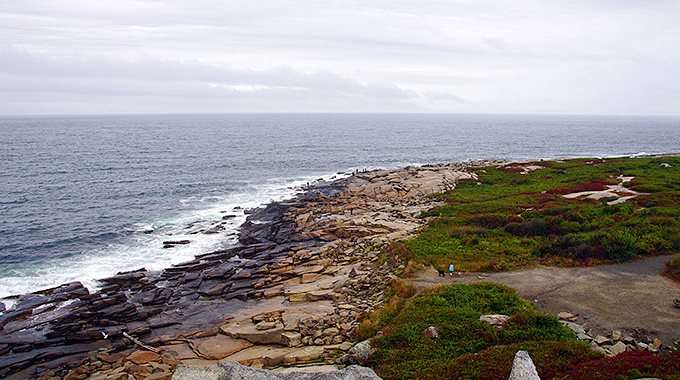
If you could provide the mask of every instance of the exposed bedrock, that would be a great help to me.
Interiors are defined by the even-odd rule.
[[[46,376],[76,378],[107,376],[115,372],[154,374],[170,373],[177,364],[215,364],[223,359],[263,367],[306,364],[320,359],[334,365],[337,357],[347,358],[359,314],[377,308],[385,299],[384,289],[402,263],[381,259],[380,247],[387,242],[414,234],[423,222],[416,216],[435,205],[426,195],[453,187],[456,180],[473,177],[465,170],[466,164],[449,164],[365,172],[337,181],[315,183],[295,198],[251,211],[239,234],[239,246],[198,255],[193,260],[156,272],[139,269],[100,280],[101,288],[92,293],[78,282],[16,297],[14,306],[0,314],[0,376],[18,379]],[[158,356],[140,364],[139,355],[140,343],[159,351]],[[169,238],[166,245],[187,244],[183,241]],[[229,349],[223,351],[217,347],[230,339]]]

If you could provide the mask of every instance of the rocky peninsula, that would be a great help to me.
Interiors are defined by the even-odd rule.
[[[92,293],[78,282],[15,297],[15,305],[0,315],[0,377],[15,379],[37,378],[46,379],[167,379],[178,364],[206,365],[232,361],[262,368],[317,365],[349,362],[349,352],[358,316],[379,307],[385,298],[384,288],[404,264],[382,256],[381,247],[392,240],[408,237],[424,223],[417,215],[437,205],[427,195],[453,188],[457,180],[472,177],[465,169],[470,166],[499,165],[503,161],[489,160],[479,162],[434,165],[362,172],[331,182],[318,181],[308,186],[302,194],[288,201],[273,203],[251,213],[240,232],[239,245],[228,249],[199,255],[193,260],[156,272],[140,269],[100,280],[101,288]]]
[[[356,362],[362,345],[355,346],[355,332],[361,316],[381,306],[386,298],[386,289],[396,276],[404,271],[404,262],[385,254],[383,248],[391,242],[409,237],[420,229],[426,221],[418,215],[440,204],[431,194],[454,188],[459,180],[476,178],[466,168],[508,164],[500,159],[484,161],[358,172],[333,182],[318,181],[308,185],[300,195],[253,211],[241,228],[238,245],[228,249],[199,255],[193,260],[156,272],[140,269],[100,280],[101,288],[92,293],[78,282],[15,297],[16,305],[0,314],[0,377],[11,379],[170,379],[177,365],[212,365],[235,361],[253,367],[281,371],[299,370],[328,371]],[[421,283],[438,276],[433,269],[425,269],[414,278]],[[653,332],[645,337],[655,344]],[[591,331],[591,337],[605,332]]]

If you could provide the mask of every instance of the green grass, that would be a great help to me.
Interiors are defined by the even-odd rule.
[[[588,344],[577,341],[573,332],[559,323],[556,317],[536,312],[529,302],[516,296],[514,290],[502,284],[482,282],[473,284],[443,284],[428,289],[408,300],[395,296],[386,307],[365,317],[372,329],[362,339],[375,335],[378,330],[383,331],[371,341],[376,351],[365,364],[372,367],[382,379],[493,379],[504,380],[509,377],[514,356],[519,349],[527,351],[536,365],[539,376],[544,380],[553,379],[571,380],[584,379],[629,379],[649,376],[680,380],[680,352],[658,355],[636,352],[608,358],[590,349]],[[480,315],[496,313],[513,316],[499,331],[479,321]],[[422,333],[430,326],[435,326],[441,335],[439,339],[426,338]]]
[[[452,262],[458,271],[502,271],[530,265],[538,262],[555,265],[586,265],[632,261],[641,256],[680,252],[680,157],[664,157],[660,158],[627,158],[600,160],[578,159],[561,162],[550,161],[533,163],[544,168],[524,174],[517,166],[472,169],[478,176],[478,180],[460,181],[455,189],[441,195],[447,204],[422,215],[435,218],[417,237],[407,242],[402,250],[407,257],[419,265],[432,264],[441,269],[447,268]],[[606,189],[606,185],[619,184],[619,175],[634,176],[634,180],[625,185],[631,189],[647,193],[622,204],[608,205],[605,200],[567,199],[563,195],[574,192]]]
[[[382,335],[372,341],[377,350],[368,363],[384,379],[471,378],[496,378],[489,374],[507,379],[516,349],[530,349],[542,365],[554,365],[547,358],[559,352],[559,361],[563,361],[569,365],[602,357],[576,341],[574,333],[557,321],[556,317],[537,313],[529,302],[517,297],[514,290],[502,284],[484,282],[473,284],[444,284],[426,290],[417,296],[401,303],[399,309],[390,308],[389,318],[383,320]],[[482,314],[503,314],[513,316],[499,331],[478,320]],[[440,339],[428,339],[422,333],[428,326],[435,326],[440,334]]]

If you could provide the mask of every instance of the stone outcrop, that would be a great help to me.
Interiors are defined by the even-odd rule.
[[[355,366],[349,366],[342,369],[343,370],[322,373],[310,372],[297,372],[281,373],[248,367],[235,362],[229,362],[216,366],[205,366],[199,367],[179,366],[171,380],[264,380],[369,380],[381,379],[370,368]]]
[[[479,320],[482,322],[487,324],[491,326],[496,330],[500,330],[506,322],[510,320],[510,316],[499,314],[489,314],[480,316]]]
[[[405,267],[398,259],[386,257],[382,250],[386,243],[414,234],[424,222],[416,216],[438,204],[429,194],[453,188],[457,180],[475,178],[464,169],[471,165],[498,165],[500,160],[474,163],[435,165],[358,173],[338,181],[313,183],[302,194],[292,199],[245,212],[248,216],[239,233],[239,244],[228,249],[200,254],[191,260],[154,273],[143,269],[123,273],[101,280],[101,288],[92,293],[78,282],[12,298],[14,304],[8,311],[0,303],[0,379],[131,379],[168,380],[178,364],[215,366],[233,361],[253,367],[294,369],[298,366],[333,366],[364,362],[373,352],[369,340],[354,345],[359,316],[381,306],[385,300],[387,283]],[[656,352],[663,346],[650,332],[605,333],[593,346],[609,354],[635,349]],[[576,323],[575,316],[565,316],[565,322],[583,340],[596,341],[595,335]],[[187,226],[191,233],[220,233],[224,219],[212,222],[210,228]],[[169,249],[192,242],[168,237],[165,242]],[[502,317],[491,324],[502,326]]]
[[[541,380],[538,374],[535,366],[531,358],[527,352],[521,350],[516,353],[514,358],[513,363],[512,369],[508,380]]]
[[[659,353],[664,344],[651,332],[638,329],[634,329],[624,332],[619,330],[615,330],[607,332],[594,333],[592,330],[586,331],[584,327],[576,323],[578,316],[567,312],[562,312],[557,315],[561,322],[575,333],[578,339],[590,343],[591,348],[608,356],[614,356],[629,351],[649,351],[653,353]],[[680,340],[675,344],[680,347]]]
[[[213,364],[240,355],[242,362],[264,367],[313,363],[332,364],[351,348],[358,315],[378,308],[384,300],[387,283],[404,265],[397,260],[382,260],[382,247],[389,241],[415,233],[423,222],[416,216],[437,204],[426,195],[452,188],[456,180],[474,177],[464,169],[471,165],[498,164],[492,161],[478,163],[434,165],[364,172],[336,181],[314,183],[296,198],[247,211],[248,218],[241,228],[238,245],[228,249],[197,255],[193,260],[178,264],[159,272],[150,272],[144,269],[122,273],[100,280],[101,288],[93,293],[77,282],[13,298],[14,306],[0,312],[0,377],[27,378],[77,378],[100,374],[131,376],[139,371],[158,377],[176,363]],[[236,305],[249,305],[254,302],[271,303],[288,308],[274,321],[228,320]],[[124,359],[140,347],[132,340],[126,338],[125,334],[158,351],[161,356],[144,365]],[[208,229],[198,226],[187,226],[191,233],[220,233],[221,218]],[[191,244],[190,240],[169,238],[164,241],[166,247]],[[257,346],[272,347],[264,356]],[[232,340],[224,350],[215,342],[224,342]]]
[[[440,339],[440,335],[438,329],[434,326],[429,326],[428,328],[424,330],[423,334],[426,338],[433,339]]]

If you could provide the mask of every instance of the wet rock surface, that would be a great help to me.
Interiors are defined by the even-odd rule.
[[[315,183],[293,199],[250,211],[239,237],[239,246],[198,255],[193,260],[156,272],[139,269],[100,280],[101,288],[93,293],[77,282],[13,298],[15,304],[8,310],[0,309],[0,378],[19,379],[169,379],[178,364],[214,365],[231,360],[261,368],[307,364],[345,364],[349,359],[358,315],[382,305],[386,284],[402,267],[399,261],[379,260],[381,246],[395,239],[414,233],[423,223],[415,216],[436,205],[426,195],[452,188],[456,180],[472,177],[465,169],[469,164],[436,165],[359,173],[339,181]],[[164,244],[169,248],[191,242],[168,239]],[[484,161],[473,165],[493,165],[501,161]]]

